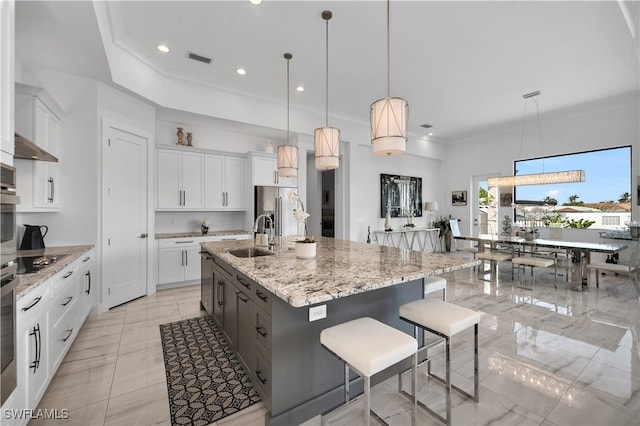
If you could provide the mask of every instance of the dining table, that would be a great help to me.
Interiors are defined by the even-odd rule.
[[[454,236],[455,239],[473,241],[477,242],[479,252],[489,249],[494,250],[500,245],[507,249],[511,249],[515,253],[535,252],[539,248],[562,250],[566,252],[568,261],[574,261],[578,267],[571,273],[570,280],[572,284],[572,290],[579,291],[585,290],[588,286],[586,270],[586,266],[591,260],[591,254],[596,253],[613,254],[618,253],[626,249],[628,245],[624,243],[600,243],[581,241],[576,241],[558,240],[535,238],[531,239],[515,235],[478,234],[474,235],[464,235]],[[567,268],[568,272],[573,268]]]

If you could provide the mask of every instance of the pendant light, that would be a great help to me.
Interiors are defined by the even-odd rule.
[[[373,145],[373,151],[375,155],[384,156],[400,155],[406,151],[408,112],[408,102],[401,98],[390,98],[390,1],[387,0],[387,96],[375,102],[371,105],[371,142]]]
[[[488,188],[503,187],[507,187],[531,185],[539,185],[563,183],[585,182],[585,174],[584,170],[573,170],[554,172],[544,172],[544,151],[542,157],[543,170],[542,173],[509,176],[489,177],[487,181]],[[539,138],[541,149],[543,148],[539,108],[537,98],[541,93],[540,90],[523,95],[525,102],[524,112],[522,122],[522,127],[520,147],[520,151],[522,151],[526,119],[526,107],[528,99],[532,99],[536,106],[538,126]]]
[[[292,57],[292,53],[286,53],[283,55],[287,62],[287,122],[286,145],[280,145],[277,149],[278,173],[279,177],[297,177],[298,171],[298,146],[289,145],[289,119],[290,115],[289,74],[289,64]]]
[[[326,65],[325,70],[326,74],[325,89],[326,87],[325,100],[326,104],[325,117],[325,127],[315,129],[314,134],[315,168],[322,170],[329,170],[339,168],[339,153],[340,133],[339,129],[328,126],[328,83],[329,79],[328,74],[329,69],[328,64],[329,59],[328,52],[328,27],[329,21],[332,17],[332,11],[326,10],[322,12],[322,18],[326,23]]]

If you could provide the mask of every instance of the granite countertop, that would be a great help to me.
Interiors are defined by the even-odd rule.
[[[442,254],[426,253],[364,243],[320,237],[317,240],[317,255],[315,259],[302,260],[296,258],[295,251],[284,245],[275,246],[274,255],[249,258],[239,258],[228,253],[229,250],[254,246],[252,240],[228,242],[211,242],[201,243],[203,249],[224,261],[294,307],[306,306],[402,283],[430,276],[479,265],[479,261]]]
[[[242,230],[229,230],[225,231],[209,231],[206,235],[200,231],[187,232],[169,233],[156,233],[155,236],[156,239],[183,238],[192,238],[199,237],[218,236],[235,235],[244,234],[250,234],[250,231]]]
[[[24,274],[18,275],[18,285],[16,289],[16,300],[18,300],[40,285],[86,253],[94,247],[94,245],[82,245],[78,246],[67,246],[53,247],[35,250],[22,250],[18,251],[18,257],[31,256],[55,256],[66,255],[58,261],[46,267],[35,273]]]

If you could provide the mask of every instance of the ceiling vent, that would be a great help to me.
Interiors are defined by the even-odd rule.
[[[193,60],[202,62],[208,64],[210,64],[212,60],[213,59],[209,58],[196,54],[192,52],[188,52],[188,58]]]
[[[426,129],[428,129],[434,126],[430,125],[431,124],[423,124],[419,126]]]

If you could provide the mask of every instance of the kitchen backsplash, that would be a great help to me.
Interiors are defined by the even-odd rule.
[[[200,222],[204,219],[208,219],[210,223],[210,231],[229,230],[243,230],[245,227],[245,212],[155,212],[155,232],[160,233],[183,232],[200,230]]]

